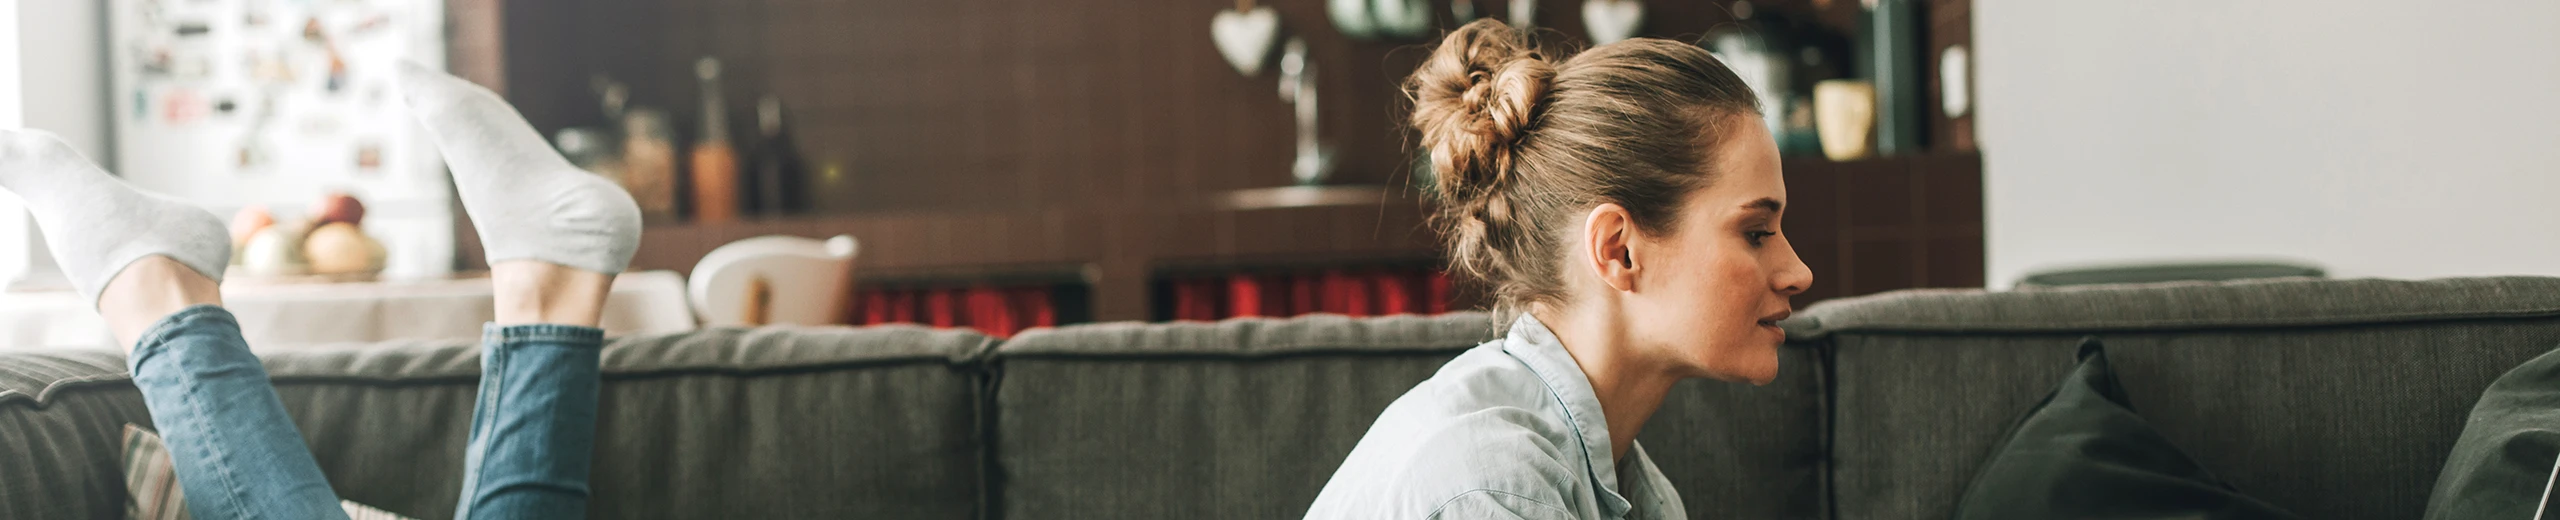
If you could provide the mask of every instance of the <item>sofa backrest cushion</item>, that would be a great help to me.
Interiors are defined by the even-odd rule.
[[[124,424],[150,424],[148,409],[126,375],[123,355],[109,350],[58,350],[54,351],[0,353],[0,518],[55,519],[116,519],[124,517],[126,492],[121,472],[122,430]]]
[[[982,381],[975,364],[993,341],[975,333],[906,327],[711,329],[680,334],[620,338],[606,348],[590,513],[601,518],[971,518],[983,503],[980,413]],[[464,343],[387,343],[271,352],[262,354],[280,396],[341,497],[421,519],[449,519],[456,501],[478,375],[478,346]],[[0,518],[114,518],[123,513],[113,445],[120,423],[151,424],[115,354],[0,354],[0,367],[21,367],[30,359],[77,366],[40,376],[60,379],[47,407],[0,393],[0,450],[30,449],[30,457],[0,457]],[[0,368],[0,392],[28,379]]]
[[[1457,354],[1499,334],[1492,318],[1479,312],[1426,317],[1253,319],[1161,325],[1102,324],[1027,332],[997,348],[993,449],[999,518],[1298,518],[1385,407]],[[1692,506],[1735,518],[1808,518],[1817,516],[1820,458],[1818,393],[1809,351],[1790,351],[1780,383],[1764,387],[1700,381],[1684,383],[1643,432],[1642,443]]]
[[[1822,395],[1824,373],[1817,351],[1792,348],[1782,350],[1779,376],[1766,386],[1707,380],[1680,382],[1638,435],[1647,453],[1675,487],[1692,517],[1750,519],[1803,519],[1828,517],[1824,436],[1828,414]]]
[[[2430,486],[2480,392],[2501,373],[2560,344],[2560,278],[2478,278],[2423,281],[2253,281],[2089,287],[2015,292],[1917,291],[1825,302],[1788,324],[1793,340],[1830,349],[1833,362],[1832,470],[1837,518],[1947,518],[1961,493],[2005,430],[2072,367],[2079,337],[2101,337],[2125,389],[2143,417],[2206,468],[2248,494],[2310,518],[2413,518],[2422,514]]]
[[[1494,336],[1492,320],[1481,313],[1438,317],[1252,319],[1161,325],[1114,323],[1029,331],[999,346],[994,361],[999,377],[994,393],[993,445],[999,519],[1229,518],[1294,518],[1303,516],[1316,493],[1385,406],[1459,352]]]

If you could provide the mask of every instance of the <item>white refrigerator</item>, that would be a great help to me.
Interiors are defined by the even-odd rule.
[[[444,67],[444,20],[442,0],[108,0],[106,11],[108,96],[115,170],[136,186],[189,199],[226,218],[245,206],[264,205],[281,221],[307,218],[311,203],[330,191],[352,194],[366,205],[362,229],[383,244],[386,254],[384,278],[422,278],[449,274],[453,257],[453,205],[449,180],[432,143],[407,113],[395,82],[397,63],[407,59],[435,68]]]

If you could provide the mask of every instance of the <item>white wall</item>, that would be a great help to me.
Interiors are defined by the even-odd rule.
[[[108,123],[103,0],[18,0],[23,93],[25,126],[56,133],[88,157],[113,170],[112,155],[107,148],[111,133]]]
[[[2510,274],[2560,275],[2560,1],[2498,0],[2443,5],[2387,0],[1974,0],[1978,136],[1985,155],[1987,276],[1997,288],[2039,267],[2120,261],[2280,257],[2324,263],[2334,276],[2406,278]]]
[[[54,132],[92,159],[110,161],[104,78],[103,2],[75,0],[0,0],[0,41],[0,127],[26,127]],[[67,286],[54,269],[37,230],[13,196],[0,194],[0,287],[25,289]]]
[[[33,235],[35,227],[18,198],[0,189],[0,290],[19,284],[29,271],[31,257],[37,255],[31,246],[41,240]],[[17,27],[18,15],[14,0],[8,0],[7,5],[0,5],[0,128],[17,127],[23,124],[22,104],[23,90],[18,79],[20,68],[17,40],[21,32]]]

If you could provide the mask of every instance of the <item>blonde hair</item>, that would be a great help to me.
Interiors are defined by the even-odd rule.
[[[1510,315],[1534,303],[1562,303],[1566,296],[1560,270],[1573,217],[1603,202],[1625,206],[1639,231],[1658,237],[1673,232],[1684,196],[1713,182],[1709,152],[1728,132],[1732,114],[1757,114],[1757,98],[1740,78],[1706,51],[1692,45],[1660,39],[1631,39],[1596,47],[1565,59],[1549,59],[1524,32],[1487,18],[1454,30],[1404,84],[1413,105],[1411,125],[1420,132],[1442,203],[1432,222],[1443,236],[1452,272],[1488,283],[1502,315]]]

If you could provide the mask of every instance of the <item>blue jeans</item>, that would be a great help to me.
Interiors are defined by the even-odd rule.
[[[143,335],[129,358],[130,369],[171,456],[191,517],[205,520],[346,518],[333,491],[274,390],[259,360],[251,353],[233,316],[219,307],[199,305],[169,315]],[[595,328],[559,325],[492,326],[484,332],[482,374],[466,458],[464,483],[455,519],[584,518],[597,403],[602,332]]]

